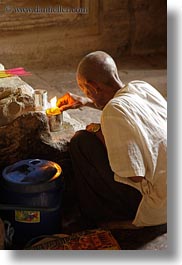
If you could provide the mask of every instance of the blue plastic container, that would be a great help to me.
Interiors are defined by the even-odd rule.
[[[36,159],[29,159],[20,161],[10,166],[6,167],[3,171],[1,181],[0,204],[0,214],[1,218],[8,221],[14,229],[13,244],[24,244],[32,238],[42,235],[60,233],[61,229],[61,207],[63,186],[64,184],[62,170],[59,165],[51,161]]]

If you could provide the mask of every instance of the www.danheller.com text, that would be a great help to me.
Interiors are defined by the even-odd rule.
[[[5,13],[31,13],[36,14],[45,13],[49,14],[53,13],[55,14],[62,13],[62,14],[66,13],[70,13],[87,14],[88,12],[88,8],[84,7],[64,7],[59,5],[54,7],[55,6],[39,7],[41,6],[29,7],[20,7],[7,5],[3,8],[0,8],[2,13],[3,9]]]

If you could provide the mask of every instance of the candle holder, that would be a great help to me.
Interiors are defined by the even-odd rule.
[[[57,96],[53,97],[50,101],[51,108],[47,109],[46,112],[48,120],[49,127],[51,132],[61,131],[61,127],[63,122],[63,114],[60,110],[56,105],[57,101],[57,97],[55,97]]]
[[[42,111],[46,110],[47,106],[47,91],[42,89],[36,89],[34,92],[34,102],[35,110],[38,111]]]
[[[47,115],[49,127],[51,132],[56,132],[61,130],[61,128],[63,121],[63,113],[59,113],[57,114],[53,114],[49,115],[49,114]]]

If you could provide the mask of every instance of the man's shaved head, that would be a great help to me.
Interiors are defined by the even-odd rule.
[[[118,74],[116,65],[114,61],[111,56],[106,53],[102,51],[98,51],[90,53],[83,58],[80,62],[77,69],[77,79],[82,78],[83,78],[89,82],[89,81],[100,82],[106,84],[111,84],[114,79],[118,78]]]
[[[122,88],[123,84],[119,78],[117,68],[115,63],[111,56],[106,53],[102,51],[96,51],[91,53],[90,53],[83,58],[80,62],[77,69],[77,82],[80,88],[87,97],[91,99],[98,108],[103,109],[103,108],[111,98],[115,95],[116,91]]]

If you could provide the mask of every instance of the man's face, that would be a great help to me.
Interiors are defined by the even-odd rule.
[[[81,90],[82,90],[86,97],[90,98],[93,102],[96,107],[100,109],[103,109],[105,105],[106,105],[108,101],[107,99],[107,95],[103,93],[103,90],[95,84],[96,85],[88,83],[87,81],[80,77],[78,78],[77,76],[77,82]]]

